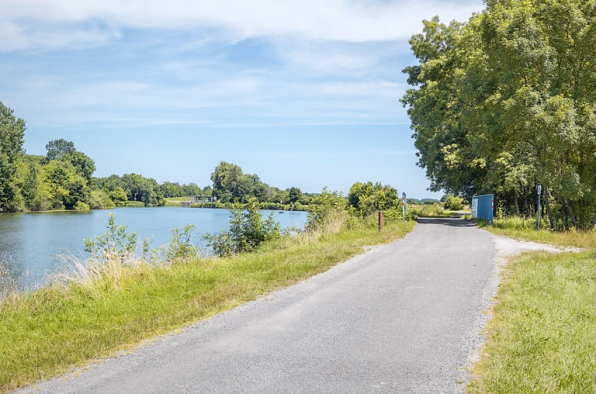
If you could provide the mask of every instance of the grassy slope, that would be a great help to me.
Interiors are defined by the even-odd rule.
[[[88,287],[46,288],[23,297],[8,300],[0,305],[0,393],[63,373],[92,359],[109,356],[120,350],[128,349],[144,340],[189,324],[254,299],[258,296],[295,283],[328,269],[332,266],[362,252],[363,246],[394,241],[413,229],[414,223],[407,222],[385,227],[384,233],[379,233],[373,228],[365,228],[324,236],[319,241],[270,245],[267,250],[226,259],[197,260],[164,267],[151,267],[143,265],[121,271],[117,279],[107,278]]]
[[[482,359],[472,370],[476,378],[468,387],[469,393],[596,393],[596,285],[596,235],[592,233],[556,233],[545,230],[537,231],[532,228],[524,228],[514,221],[497,221],[494,227],[486,226],[488,230],[500,235],[563,246],[575,246],[593,249],[589,252],[552,255],[541,253],[528,254],[511,261],[504,270],[492,317],[487,328],[487,344],[483,350]]]

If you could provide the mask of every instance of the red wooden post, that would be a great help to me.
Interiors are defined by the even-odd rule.
[[[379,232],[381,232],[383,228],[383,213],[382,211],[378,211],[378,220]]]

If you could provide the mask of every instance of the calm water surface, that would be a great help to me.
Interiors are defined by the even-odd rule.
[[[157,247],[168,242],[170,238],[170,231],[175,228],[181,228],[190,223],[197,228],[193,234],[193,242],[204,248],[205,244],[201,235],[227,230],[230,214],[228,210],[220,209],[164,208],[119,208],[111,210],[80,212],[63,212],[12,214],[0,214],[0,258],[15,277],[26,273],[26,280],[28,284],[41,281],[61,264],[58,256],[69,253],[79,257],[86,257],[83,251],[83,239],[104,234],[107,230],[109,212],[116,214],[116,223],[126,225],[130,232],[138,232],[141,245],[143,239],[149,238],[152,247]],[[293,227],[303,228],[307,217],[305,212],[286,212],[282,214],[274,212],[275,218],[282,227]],[[264,216],[270,215],[271,211],[262,211]]]

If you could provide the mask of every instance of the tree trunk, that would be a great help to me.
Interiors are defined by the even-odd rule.
[[[566,231],[568,228],[568,222],[569,216],[567,215],[566,208],[565,198],[560,198],[561,204],[561,214],[564,219],[564,224]],[[555,197],[557,198],[558,201],[559,199],[559,197]]]
[[[546,186],[544,186],[544,200],[547,213],[550,224],[551,229],[555,230],[554,229],[554,223],[552,219],[552,216],[549,202],[548,195],[548,190]]]
[[[574,215],[573,210],[571,204],[571,202],[568,203],[567,204],[563,198],[563,202],[564,204],[566,203],[567,209],[567,210],[572,221],[575,227],[577,228],[577,219]]]
[[[530,216],[530,208],[528,200],[527,189],[527,187],[525,186],[523,187],[524,193],[525,212],[526,218],[529,218]]]
[[[514,200],[517,216],[520,216],[520,211],[518,202],[517,193],[514,189]]]

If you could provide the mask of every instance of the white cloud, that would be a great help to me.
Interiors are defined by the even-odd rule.
[[[114,29],[127,28],[153,28],[186,29],[217,28],[222,30],[221,34],[233,40],[263,36],[297,36],[313,40],[328,40],[353,42],[401,40],[420,30],[422,20],[439,14],[443,20],[467,19],[471,13],[482,8],[481,0],[445,1],[403,1],[381,2],[337,0],[265,0],[253,1],[231,0],[170,0],[166,2],[159,0],[21,0],[17,1],[0,1],[2,12],[0,16],[0,37],[6,46],[7,39],[13,39],[9,46],[12,50],[36,48],[44,44],[50,48],[100,44],[115,36],[112,32],[81,25],[99,22]],[[66,27],[70,35],[59,32],[42,39],[40,32],[52,26]]]
[[[212,125],[216,127],[262,127],[284,125],[346,125],[407,123],[407,116],[398,101],[406,87],[400,72],[405,38],[420,30],[420,20],[438,14],[444,19],[466,19],[472,11],[481,8],[481,0],[462,0],[459,7],[457,2],[348,0],[261,0],[252,2],[237,0],[170,0],[167,4],[156,0],[104,0],[100,1],[42,0],[0,1],[0,38],[3,43],[0,52],[31,51],[31,56],[2,55],[6,61],[0,67],[6,78],[1,85],[4,100],[16,108],[28,108],[32,125],[73,125],[104,124],[108,127],[156,125]],[[122,36],[123,40],[105,50],[81,52],[47,53],[39,57],[37,51],[108,46]],[[233,45],[229,44],[246,36],[255,39]],[[140,32],[127,29],[148,28]]]

